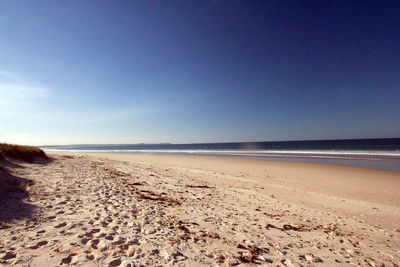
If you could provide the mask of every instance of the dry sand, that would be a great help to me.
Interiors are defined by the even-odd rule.
[[[2,186],[12,186],[17,176],[27,193],[16,191],[0,197],[0,265],[37,266],[80,265],[85,266],[184,265],[190,266],[271,264],[275,266],[353,265],[374,266],[400,266],[400,173],[339,166],[206,157],[154,156],[118,154],[66,155],[52,154],[53,160],[44,164],[8,163],[6,168],[14,177],[10,177],[4,170],[0,170]]]

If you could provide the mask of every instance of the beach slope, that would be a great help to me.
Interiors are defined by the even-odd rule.
[[[0,203],[0,263],[9,265],[54,266],[69,264],[88,266],[125,266],[137,264],[152,265],[170,265],[181,264],[190,266],[219,265],[224,266],[255,263],[285,266],[327,265],[400,266],[400,173],[357,168],[327,165],[276,162],[210,157],[156,156],[118,154],[51,154],[52,160],[45,164],[33,164],[18,162],[3,167],[8,171],[0,170],[1,176],[11,175],[32,181],[25,187],[25,198],[16,192]],[[27,210],[13,217],[12,209]],[[11,207],[10,202],[13,197],[18,200]]]

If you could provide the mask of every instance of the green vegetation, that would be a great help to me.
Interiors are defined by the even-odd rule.
[[[47,157],[43,150],[40,149],[36,147],[30,146],[12,145],[10,144],[0,143],[0,159],[4,159],[4,157],[7,157],[15,159],[23,160],[31,162],[36,158],[47,158]]]

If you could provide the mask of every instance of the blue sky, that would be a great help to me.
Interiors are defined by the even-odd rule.
[[[28,1],[0,1],[0,140],[14,143],[40,145],[51,144],[165,142],[183,143],[200,142],[292,140],[391,137],[400,137],[400,15],[399,1],[223,1]]]

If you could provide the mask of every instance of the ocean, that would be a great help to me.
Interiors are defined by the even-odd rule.
[[[264,160],[306,162],[313,163],[333,164],[396,171],[400,172],[400,138],[386,138],[384,139],[362,139],[328,140],[294,141],[262,142],[246,142],[212,143],[176,144],[165,143],[159,144],[107,144],[52,146],[46,146],[40,147],[46,151],[85,153],[134,153],[155,154],[178,155],[193,155],[210,156],[237,157]]]

